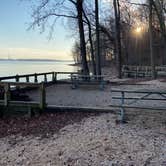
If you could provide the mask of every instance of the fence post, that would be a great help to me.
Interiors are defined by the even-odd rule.
[[[47,74],[44,74],[44,82],[47,82]]]
[[[37,75],[35,72],[34,77],[34,82],[37,83],[38,82]]]
[[[29,76],[26,76],[26,81],[28,84],[29,80]]]
[[[56,84],[57,78],[57,73],[55,72],[53,72],[53,82],[55,82]]]
[[[56,72],[52,72],[52,82],[56,82],[57,73]]]
[[[44,83],[42,82],[40,85],[40,108],[42,111],[45,107],[46,103],[46,96]]]
[[[19,75],[17,73],[16,78],[16,82],[19,82]]]
[[[121,100],[121,106],[122,104],[121,109],[121,122],[123,123],[125,120],[125,110],[123,106],[125,102],[125,92],[120,92],[122,93]]]
[[[4,106],[7,107],[8,107],[10,99],[10,84],[8,83],[6,83],[4,87],[5,92],[4,93]]]

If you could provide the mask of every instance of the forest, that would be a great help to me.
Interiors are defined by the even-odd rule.
[[[55,26],[59,19],[63,19],[64,23],[72,37],[74,37],[75,41],[71,53],[76,64],[81,64],[83,74],[88,75],[90,71],[95,75],[101,75],[101,67],[110,62],[115,62],[118,72],[118,77],[122,78],[122,66],[125,65],[151,66],[152,70],[152,75],[155,79],[155,66],[162,66],[166,64],[166,0],[147,0],[143,1],[121,0],[95,0],[91,1],[85,0],[59,0],[58,2],[54,0],[40,0],[38,4],[34,6],[32,14],[32,22],[29,28],[36,28],[43,32],[48,30],[50,38],[54,36]]]

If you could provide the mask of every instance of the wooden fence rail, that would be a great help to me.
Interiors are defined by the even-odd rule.
[[[31,113],[31,111],[32,108],[36,108],[42,110],[46,107],[46,99],[45,86],[44,82],[40,83],[33,83],[15,82],[0,82],[1,93],[2,91],[4,95],[3,99],[0,100],[0,106],[5,108],[5,110],[8,110],[9,107],[24,107],[28,108]],[[11,100],[11,91],[18,87],[21,88],[39,88],[39,94],[40,98],[39,101],[35,102],[31,101],[19,101]]]
[[[125,77],[136,77],[134,78],[141,77],[151,77],[152,75],[152,70],[151,66],[141,66],[123,65],[122,70],[122,75]],[[155,66],[156,75],[159,76],[166,76],[166,66]]]
[[[49,82],[56,82],[57,80],[57,76],[60,75],[75,74],[79,73],[77,72],[47,72],[45,73],[38,73],[30,74],[18,75],[18,74],[13,76],[1,77],[0,76],[0,81],[11,80],[11,79],[13,80],[14,78],[15,82],[20,82],[21,77],[22,78],[25,78],[25,80],[28,84],[30,81],[30,77],[33,77],[33,81],[34,83],[38,83],[39,82],[38,78],[39,76],[43,76],[43,80],[41,80],[48,83]],[[51,81],[48,81],[48,75],[51,75],[52,76]]]

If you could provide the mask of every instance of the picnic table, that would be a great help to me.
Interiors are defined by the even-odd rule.
[[[165,102],[166,101],[166,91],[152,90],[126,90],[116,89],[112,89],[111,92],[112,93],[116,93],[116,96],[115,96],[112,94],[112,99],[115,100],[120,100],[120,103],[118,104],[112,104],[109,106],[114,107],[119,107],[121,111],[120,116],[121,114],[121,121],[123,122],[125,118],[125,108],[137,108],[142,109],[159,110],[166,110],[166,103],[164,103],[164,107],[163,105],[155,105],[155,106],[151,104],[150,106],[146,104],[141,105],[141,104],[138,105],[137,103],[140,101],[144,100],[145,101],[161,101]],[[129,96],[129,94],[133,94],[133,96]]]
[[[100,90],[104,90],[104,85],[105,87],[106,81],[104,79],[104,75],[89,75],[75,74],[71,74],[70,78],[71,76],[72,89],[75,89],[79,87],[79,85],[86,85],[84,84],[91,85],[95,85],[95,84],[99,85]]]

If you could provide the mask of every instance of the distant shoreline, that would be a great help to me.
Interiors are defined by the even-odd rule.
[[[36,61],[41,62],[75,62],[72,60],[58,60],[54,59],[56,60],[52,59],[0,59],[0,61],[34,61],[38,62]]]

